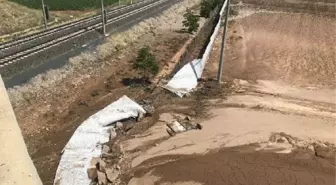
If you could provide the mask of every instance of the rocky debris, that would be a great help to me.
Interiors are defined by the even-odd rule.
[[[91,96],[94,97],[99,95],[99,91],[98,90],[94,90],[91,92]]]
[[[117,135],[117,134],[114,128],[111,128],[110,131],[110,140],[113,140]]]
[[[123,123],[121,122],[117,122],[115,125],[115,129],[118,130],[122,129],[123,127]]]
[[[283,136],[282,133],[275,133],[271,135],[269,139],[270,142],[277,143],[287,143],[289,142],[286,137]]]
[[[103,145],[102,148],[102,153],[106,153],[105,154],[110,152],[110,150],[109,146],[105,145]]]
[[[108,183],[108,181],[105,173],[99,171],[97,172],[98,176],[98,184],[101,185],[107,185]]]
[[[83,106],[88,107],[89,106],[87,102],[84,100],[80,100],[76,103],[80,106]]]
[[[319,144],[315,143],[314,146],[315,155],[322,158],[330,159],[334,160],[336,157],[336,150],[334,146],[326,146],[328,145],[321,143],[323,144]]]
[[[139,103],[146,112],[146,116],[152,116],[154,114],[155,110],[154,105],[153,107],[152,102],[151,100],[147,100],[145,99],[139,102]]]
[[[97,166],[91,166],[91,167],[87,169],[88,178],[93,181],[95,181],[98,177],[98,172],[97,174],[98,171],[96,167]]]
[[[235,92],[238,93],[242,93],[246,92],[246,88],[248,87],[249,83],[248,81],[239,79],[234,79],[232,82],[231,88],[234,89]]]
[[[178,133],[183,132],[190,130],[202,130],[203,126],[201,124],[193,122],[193,120],[191,117],[187,116],[184,117],[184,118],[176,120],[172,120],[172,122],[171,123],[167,123],[166,126],[168,127],[166,130],[170,136],[174,136]]]
[[[145,113],[139,112],[137,117],[136,120],[137,122],[141,121],[141,120],[144,116],[144,114]]]
[[[106,162],[104,160],[100,159],[98,167],[99,165],[99,168],[98,168],[100,172],[106,172]]]
[[[94,182],[98,182],[99,185],[109,185],[112,183],[116,182],[121,172],[120,171],[120,166],[116,165],[111,165],[112,161],[107,159],[97,158],[93,158],[91,161],[91,167],[87,169],[88,178]],[[108,161],[109,165],[105,161],[105,160]]]
[[[118,177],[119,175],[119,171],[116,169],[110,168],[106,170],[106,173],[107,177],[110,182],[114,182]]]
[[[98,157],[93,157],[91,160],[90,164],[92,165],[90,166],[97,166],[100,160],[100,158]]]

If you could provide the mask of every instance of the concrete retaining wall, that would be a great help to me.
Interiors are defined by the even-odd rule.
[[[43,185],[32,162],[25,145],[21,132],[11,105],[3,81],[0,75],[0,185]]]

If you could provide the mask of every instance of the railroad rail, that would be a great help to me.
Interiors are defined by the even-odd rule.
[[[0,44],[0,68],[6,66],[30,56],[36,54],[45,50],[49,48],[54,47],[71,39],[84,35],[85,33],[99,30],[102,26],[101,19],[101,15],[96,15],[94,16],[65,24],[48,29],[44,31],[38,32],[10,41]],[[146,0],[127,6],[125,6],[107,11],[106,16],[106,26],[114,24],[121,24],[121,21],[137,14],[146,12],[146,10],[150,9],[159,5],[165,2],[172,1],[170,0]]]

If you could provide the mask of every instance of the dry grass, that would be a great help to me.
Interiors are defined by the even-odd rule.
[[[2,35],[10,33],[19,31],[40,25],[42,22],[42,12],[37,10],[30,9],[21,5],[11,2],[7,0],[0,0],[0,35]]]

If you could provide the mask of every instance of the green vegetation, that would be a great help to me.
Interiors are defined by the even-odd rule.
[[[217,5],[220,5],[221,1],[222,0],[202,0],[201,2],[200,15],[201,17],[208,18],[210,15],[211,11],[215,9]]]
[[[193,14],[190,9],[187,9],[187,11],[184,15],[183,25],[186,29],[188,33],[192,34],[192,33],[196,32],[199,26],[199,22],[198,24],[200,18],[199,17],[199,16]]]
[[[143,74],[143,77],[147,80],[152,76],[156,75],[157,74],[159,70],[159,66],[154,55],[150,52],[150,50],[148,46],[145,46],[139,50],[138,55],[136,59],[136,63],[135,63],[134,67],[136,70],[140,70]]]
[[[100,0],[44,0],[44,3],[49,6],[50,10],[84,10],[93,8],[97,8],[101,7]],[[41,0],[8,0],[10,1],[21,4],[27,7],[37,9],[41,9]],[[117,0],[104,0],[104,4],[105,6],[113,4],[119,1]]]

